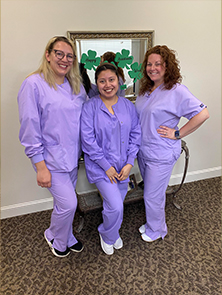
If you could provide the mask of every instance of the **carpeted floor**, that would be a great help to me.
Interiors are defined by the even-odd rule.
[[[97,228],[101,220],[101,210],[92,211],[86,214],[84,228],[76,237],[82,240],[85,247],[82,253],[72,253],[65,258],[58,258],[53,255],[43,237],[43,232],[49,225],[51,211],[47,211],[1,220],[1,294],[8,295],[104,295],[180,295],[184,294],[189,295],[203,294],[208,295],[221,295],[221,276],[222,272],[221,263],[221,178],[219,177],[185,184],[178,194],[178,202],[182,207],[181,211],[174,207],[171,196],[167,198],[166,213],[168,228],[168,234],[164,240],[159,240],[152,243],[145,243],[140,237],[138,229],[145,221],[144,205],[142,201],[132,204],[125,205],[124,219],[120,233],[124,243],[124,248],[115,251],[114,255],[108,256],[101,250]],[[73,228],[77,228],[79,221],[79,214],[76,214]]]

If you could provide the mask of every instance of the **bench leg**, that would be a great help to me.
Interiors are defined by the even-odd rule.
[[[84,213],[79,212],[80,215],[79,218],[78,226],[74,228],[74,232],[76,233],[80,233],[82,231],[84,224]]]
[[[176,200],[173,200],[173,204],[177,209],[182,210],[182,208],[179,204],[174,201]],[[176,195],[173,195],[173,198],[176,198]]]

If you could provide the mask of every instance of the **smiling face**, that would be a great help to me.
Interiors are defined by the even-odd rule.
[[[118,90],[119,86],[119,83],[118,78],[115,72],[109,69],[107,69],[100,72],[97,79],[97,86],[102,99],[107,100],[111,100],[115,98],[116,98],[116,94]]]
[[[165,62],[164,64],[161,55],[152,53],[148,57],[146,68],[146,70],[147,74],[152,81],[153,81],[155,86],[157,87],[163,83],[164,81],[164,77],[166,69]]]
[[[47,50],[46,53],[46,58],[55,74],[55,79],[57,84],[62,84],[64,81],[64,77],[70,70],[72,66],[73,62],[72,60],[71,62],[67,60],[67,54],[71,56],[71,55],[74,56],[74,54],[71,46],[64,42],[60,41],[59,41],[55,43],[53,49],[50,53]],[[65,56],[61,59],[57,58],[54,50],[59,50],[63,52],[64,52]]]

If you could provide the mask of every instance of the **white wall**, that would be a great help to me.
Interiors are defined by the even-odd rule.
[[[208,105],[211,117],[197,132],[187,137],[186,141],[191,153],[188,173],[186,181],[192,181],[221,175],[221,122],[220,118],[221,102],[221,0],[215,0],[176,0],[155,0],[151,1],[133,0],[83,0],[79,1],[59,0],[1,0],[1,7],[1,200],[2,218],[48,209],[52,207],[52,199],[47,190],[39,188],[36,184],[35,173],[24,153],[24,149],[18,141],[19,125],[17,102],[17,93],[25,76],[38,67],[46,44],[53,35],[66,35],[68,30],[76,31],[155,30],[154,44],[165,44],[178,52],[184,78],[183,83],[187,85],[191,92]],[[172,174],[171,183],[178,183],[183,169],[183,159],[179,159]],[[86,181],[81,175],[81,183]]]

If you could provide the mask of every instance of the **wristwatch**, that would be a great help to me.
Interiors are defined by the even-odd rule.
[[[179,130],[176,130],[174,136],[175,134],[176,139],[180,139],[180,134]]]

